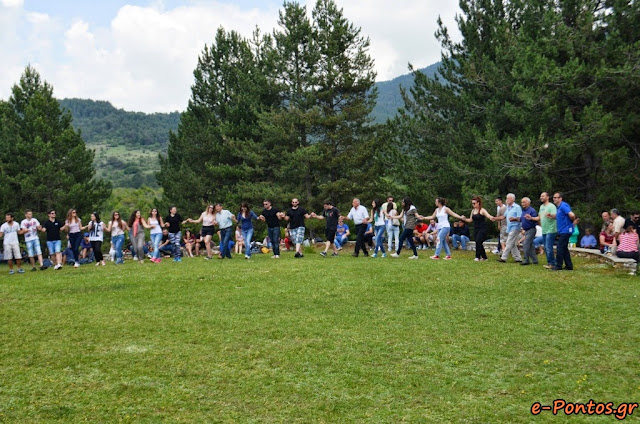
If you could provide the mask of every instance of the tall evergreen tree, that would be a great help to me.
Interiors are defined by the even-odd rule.
[[[70,113],[62,110],[53,95],[53,88],[42,80],[35,68],[27,67],[20,80],[12,89],[12,94],[8,101],[0,103],[0,162],[2,166],[0,173],[0,186],[3,192],[0,201],[4,210],[19,210],[27,207],[41,213],[50,208],[64,210],[74,207],[84,214],[96,209],[106,201],[111,192],[110,184],[102,180],[96,180],[93,164],[94,152],[87,149],[79,131],[75,131],[72,126]]]
[[[275,96],[263,70],[269,66],[260,60],[271,57],[263,51],[270,49],[270,37],[257,38],[261,45],[247,41],[234,31],[227,32],[220,28],[212,45],[206,46],[199,59],[194,74],[195,80],[187,110],[182,114],[177,133],[171,133],[167,156],[160,158],[161,170],[157,178],[167,197],[190,213],[200,212],[204,203],[214,201],[239,201],[248,182],[255,182],[260,172],[257,162],[260,158],[262,136],[258,124],[258,115],[264,106],[274,102]]]
[[[454,178],[435,185],[438,191],[466,197],[470,194],[513,191],[523,195],[536,196],[541,190],[563,190],[581,211],[596,215],[597,209],[615,206],[631,208],[638,181],[637,174],[622,171],[638,166],[637,127],[629,117],[629,101],[637,100],[638,38],[628,20],[637,14],[637,6],[628,1],[580,0],[543,0],[537,1],[461,0],[462,14],[457,20],[463,39],[458,43],[453,42],[442,22],[437,34],[444,49],[440,80],[429,80],[416,73],[415,85],[405,99],[405,113],[392,123],[403,149],[413,144],[412,162],[422,164],[416,173],[435,176],[441,168]],[[619,84],[627,90],[610,90]],[[601,189],[612,184],[614,189]]]

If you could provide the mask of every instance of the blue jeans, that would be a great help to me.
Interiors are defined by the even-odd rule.
[[[122,250],[125,239],[125,238],[124,234],[119,234],[121,235],[112,236],[111,240],[112,240],[114,246],[115,254],[116,264],[123,263],[123,258],[122,260],[123,255]]]
[[[554,244],[557,233],[549,233],[547,234],[543,234],[543,241],[545,253],[546,254],[547,264],[555,267],[556,261],[554,254]]]
[[[181,257],[181,231],[176,232],[178,233],[168,233],[170,245],[174,247],[173,248],[174,259],[180,259]]]
[[[407,240],[410,246],[413,251],[414,256],[417,256],[417,250],[413,240],[413,229],[404,229],[404,230],[400,236],[399,242],[396,253],[399,255],[400,253],[405,240]]]
[[[543,236],[537,237],[535,237],[533,241],[533,245],[535,249],[539,248],[539,247],[544,245],[544,234]]]
[[[245,255],[250,257],[251,255],[251,243],[254,231],[254,230],[255,229],[251,228],[248,230],[241,230],[245,245]]]
[[[386,253],[383,242],[383,237],[385,232],[385,228],[384,224],[379,226],[375,226],[375,248],[374,252],[376,255],[379,249],[380,249],[384,255]]]
[[[162,239],[162,233],[158,233],[156,234],[152,234],[150,235],[153,247],[153,258],[157,259],[160,257],[160,253],[159,246]]]
[[[220,253],[222,257],[232,258],[231,255],[229,245],[229,241],[231,237],[231,233],[232,231],[231,227],[226,227],[228,228],[220,229],[220,239],[221,237],[220,246]]]
[[[568,249],[569,238],[570,238],[572,234],[559,234],[557,246],[556,265],[556,269],[562,269],[563,263],[566,270],[572,270],[573,266],[569,250]]]
[[[347,236],[343,234],[342,235],[338,234],[339,235],[336,235],[334,242],[335,247],[338,249],[342,247],[348,240],[348,236]]]
[[[462,250],[466,250],[466,246],[470,239],[466,236],[457,234],[453,234],[455,235],[452,235],[452,245],[454,249],[457,249],[458,245],[462,245]]]
[[[436,249],[435,256],[439,256],[439,255],[441,251],[443,247],[447,256],[450,256],[451,254],[449,246],[446,241],[446,238],[449,233],[450,229],[450,227],[445,227],[438,230],[439,243]]]
[[[399,242],[400,226],[388,225],[386,229],[387,229],[387,233],[388,247],[389,251],[394,251],[394,245],[396,250],[398,247]]]
[[[280,227],[269,227],[268,230],[268,236],[271,242],[273,249],[273,254],[279,256],[280,252],[279,248],[280,240]]]
[[[81,231],[76,233],[70,233],[69,236],[69,240],[71,244],[71,249],[74,262],[78,262],[79,258],[79,249],[80,243],[82,239],[82,235]]]

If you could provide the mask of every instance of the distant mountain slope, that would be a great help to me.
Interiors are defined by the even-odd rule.
[[[81,130],[82,137],[90,148],[96,151],[95,162],[98,177],[108,180],[116,187],[126,187],[137,188],[143,185],[157,187],[155,173],[159,170],[158,153],[166,151],[170,131],[177,129],[180,118],[179,112],[146,114],[141,112],[130,112],[115,108],[109,102],[84,99],[64,99],[59,101],[62,107],[67,109],[72,113],[74,127]]]
[[[413,84],[414,78],[412,74],[406,74],[389,81],[385,81],[376,83],[378,90],[378,96],[377,103],[372,112],[375,122],[384,123],[387,119],[395,116],[398,109],[404,106],[400,92],[401,86],[408,90]],[[432,79],[437,72],[437,68],[441,65],[439,62],[418,70]]]
[[[170,130],[176,130],[180,119],[180,112],[147,114],[140,112],[129,112],[122,109],[117,109],[108,102],[83,99],[64,99],[59,101],[62,107],[69,109],[73,117],[74,127],[82,130],[82,136],[88,144],[107,143],[115,145],[138,146],[142,147],[151,146],[165,148],[168,142],[168,135]]]

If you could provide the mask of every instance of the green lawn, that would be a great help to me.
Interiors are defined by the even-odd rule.
[[[552,273],[541,268],[495,262],[474,263],[472,253],[454,253],[454,261],[429,261],[427,251],[415,262],[402,258],[323,258],[313,253],[298,261],[288,252],[279,261],[257,254],[251,261],[186,259],[180,265],[166,260],[161,264],[127,262],[124,266],[67,268],[7,276],[7,266],[0,266],[0,422],[58,421],[217,422],[556,422],[570,419],[545,412],[534,418],[529,411],[535,401],[549,404],[558,397],[573,402],[636,402],[640,400],[639,278],[576,258],[576,271]],[[571,422],[615,422],[613,417],[571,416]]]

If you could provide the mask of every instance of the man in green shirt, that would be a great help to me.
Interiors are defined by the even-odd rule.
[[[541,205],[539,210],[538,217],[527,217],[525,218],[540,222],[542,229],[542,234],[545,252],[547,260],[547,265],[544,267],[548,269],[553,269],[556,263],[554,253],[554,244],[557,234],[557,224],[555,218],[550,218],[548,214],[555,217],[557,210],[556,206],[551,201],[548,192],[543,192],[540,196]]]

